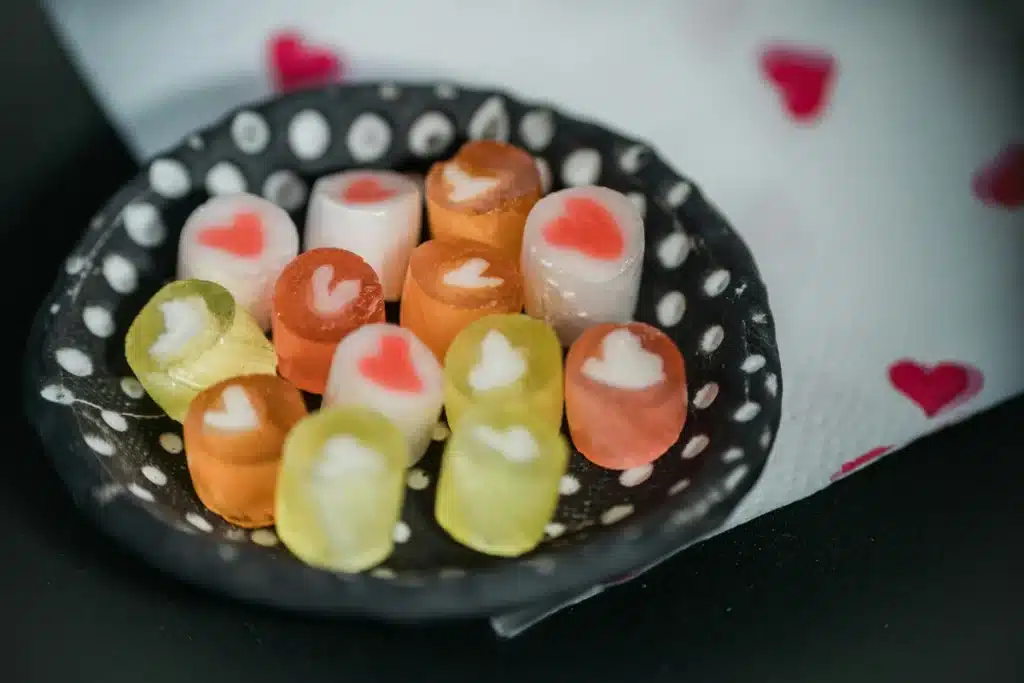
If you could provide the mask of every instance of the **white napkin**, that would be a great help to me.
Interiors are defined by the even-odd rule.
[[[812,493],[915,438],[1002,401],[1024,388],[1024,294],[1024,74],[1012,51],[1024,27],[1020,11],[1004,5],[921,0],[881,3],[805,0],[647,0],[639,10],[616,0],[485,2],[478,0],[394,0],[388,3],[340,3],[330,0],[242,3],[225,0],[152,0],[148,2],[49,0],[45,2],[86,78],[136,154],[146,158],[241,102],[269,95],[280,76],[272,56],[283,51],[284,78],[435,79],[498,85],[532,98],[546,99],[652,142],[674,166],[697,180],[751,245],[769,286],[786,381],[782,427],[763,479],[729,519],[726,529]]]

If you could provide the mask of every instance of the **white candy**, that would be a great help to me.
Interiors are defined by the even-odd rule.
[[[409,330],[392,324],[380,323],[363,326],[345,337],[335,350],[323,399],[323,406],[361,405],[381,413],[400,429],[406,437],[410,450],[410,465],[419,460],[431,442],[433,432],[443,406],[441,368],[432,351]]]
[[[638,299],[644,252],[643,219],[634,203],[625,195],[604,187],[587,186],[562,190],[544,197],[533,207],[526,222],[521,260],[526,296],[526,313],[552,324],[564,346],[568,346],[589,326],[604,322],[628,322],[632,319]]]
[[[215,282],[226,288],[240,305],[248,310],[264,329],[270,328],[273,287],[284,266],[298,254],[299,243],[297,230],[289,215],[280,207],[261,197],[245,193],[216,196],[202,204],[190,215],[181,232],[178,254],[178,279],[201,279]],[[251,224],[237,221],[237,215],[254,214],[259,217],[260,238],[254,240]]]
[[[420,187],[402,173],[363,170],[345,172],[321,178],[314,185],[308,211],[304,237],[306,250],[321,247],[342,248],[357,254],[373,267],[381,281],[386,300],[399,300],[411,251],[419,242],[422,215]],[[352,199],[345,199],[350,186],[376,188],[383,190],[379,198],[374,198],[374,191],[358,193]]]

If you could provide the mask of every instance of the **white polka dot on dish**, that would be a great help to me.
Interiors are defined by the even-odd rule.
[[[247,183],[240,169],[234,164],[227,162],[219,162],[210,168],[206,176],[205,185],[207,192],[212,196],[242,193],[247,190]]]
[[[429,485],[430,481],[430,477],[424,470],[417,468],[413,468],[408,473],[406,478],[407,486],[414,490],[420,491],[426,489]]]
[[[673,327],[680,323],[685,313],[686,305],[686,300],[684,295],[678,291],[673,291],[665,294],[659,301],[656,307],[656,311],[658,322],[664,327]]]
[[[393,541],[400,544],[408,542],[411,536],[411,530],[408,524],[402,520],[396,523],[393,533]]]
[[[287,132],[289,146],[295,156],[302,161],[310,161],[321,158],[326,152],[330,144],[331,134],[329,123],[324,115],[317,110],[307,109],[297,113],[290,123]]]
[[[136,267],[124,256],[115,253],[107,256],[102,263],[102,273],[109,286],[116,292],[122,294],[130,294],[135,290],[138,284],[138,273]]]
[[[723,328],[719,325],[714,325],[706,330],[702,336],[700,342],[700,348],[703,353],[708,354],[712,353],[718,349],[724,339],[725,334]]]
[[[115,452],[114,445],[104,438],[94,434],[84,434],[83,439],[90,449],[99,454],[105,456],[112,456]]]
[[[168,480],[167,475],[157,467],[152,465],[146,465],[141,468],[142,475],[153,484],[159,486],[165,486]]]
[[[254,544],[265,547],[271,547],[275,546],[279,543],[279,539],[275,533],[269,529],[256,529],[251,532],[250,537],[251,540]]]
[[[104,409],[101,413],[101,419],[109,426],[113,429],[120,432],[124,432],[128,430],[128,422],[122,414]]]
[[[537,109],[526,113],[520,121],[519,132],[527,148],[535,152],[540,152],[547,148],[554,136],[555,126],[553,114],[549,111]]]
[[[145,248],[150,248],[160,245],[166,237],[166,228],[159,212],[153,205],[145,202],[134,202],[125,206],[121,213],[121,219],[127,234],[138,245]]]
[[[386,154],[390,146],[392,134],[390,125],[384,118],[373,112],[365,112],[357,117],[350,126],[346,138],[347,148],[354,161],[358,163],[366,163],[378,160]]]
[[[579,481],[575,476],[567,474],[562,476],[559,485],[559,491],[561,496],[570,496],[575,494],[580,490],[581,486]]]
[[[270,128],[266,121],[261,115],[251,111],[242,111],[237,114],[232,121],[231,128],[231,136],[236,146],[243,152],[250,155],[262,153],[269,143],[271,133]]]
[[[91,333],[100,338],[107,338],[113,335],[115,328],[113,317],[107,309],[100,306],[86,306],[83,310],[83,320],[86,327]]]
[[[573,187],[597,184],[600,177],[602,164],[600,153],[596,150],[589,148],[576,149],[568,155],[562,165],[561,176],[563,183],[568,187]]]
[[[708,275],[704,282],[703,287],[705,294],[710,297],[715,297],[723,293],[728,286],[731,277],[729,271],[723,269],[719,269]]]
[[[625,487],[635,487],[647,481],[650,477],[653,471],[653,465],[649,463],[644,465],[625,470],[620,474],[619,479],[620,484]]]
[[[710,443],[710,438],[702,433],[690,439],[685,446],[681,454],[684,459],[691,459],[696,457],[704,451]]]
[[[151,163],[148,173],[150,185],[155,192],[169,199],[179,199],[188,194],[191,189],[191,181],[187,170],[181,162],[173,159],[158,159]]]
[[[182,439],[179,435],[169,432],[165,432],[160,435],[159,439],[161,447],[167,452],[171,454],[180,454],[184,448]]]
[[[507,141],[510,133],[510,122],[504,99],[497,95],[493,95],[483,102],[472,116],[467,126],[467,132],[470,139],[490,139],[502,141]]]
[[[73,375],[80,377],[87,377],[93,374],[93,364],[91,360],[85,353],[78,349],[69,347],[65,347],[56,350],[55,355],[56,360],[60,367]]]
[[[692,402],[694,407],[698,409],[706,409],[714,402],[718,395],[719,391],[719,385],[714,382],[709,382],[699,389],[695,395]]]
[[[120,380],[120,388],[125,394],[131,398],[136,399],[142,398],[145,394],[145,390],[136,378],[126,377]]]
[[[607,525],[612,525],[624,519],[632,514],[634,510],[633,506],[629,504],[622,504],[614,506],[603,512],[600,519],[602,524]]]
[[[205,532],[210,532],[213,528],[210,522],[199,514],[192,512],[185,513],[185,520],[194,527],[199,530]]]

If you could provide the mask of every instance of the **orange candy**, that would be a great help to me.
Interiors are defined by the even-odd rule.
[[[245,528],[273,525],[278,468],[285,436],[294,424],[308,413],[301,393],[288,381],[272,375],[246,375],[222,381],[200,392],[190,404],[183,426],[187,463],[196,493],[206,507],[229,522]]]
[[[273,302],[272,335],[278,358],[278,372],[303,390],[319,394],[323,393],[336,346],[348,333],[365,324],[385,321],[385,312],[382,286],[374,270],[360,257],[350,251],[334,248],[317,248],[299,255],[286,266],[276,283]]]
[[[623,470],[644,465],[655,460],[677,441],[686,419],[688,401],[684,360],[674,342],[662,332],[645,323],[631,322],[624,324],[603,323],[589,328],[572,344],[566,359],[565,376],[565,405],[571,438],[577,449],[591,462],[608,469]]]
[[[521,312],[524,296],[518,261],[491,246],[464,240],[430,240],[418,246],[412,253],[401,299],[400,323],[418,336],[442,363],[449,346],[457,334],[471,322],[490,314]]]
[[[518,261],[526,219],[531,209],[543,194],[540,176],[530,154],[511,145],[491,140],[475,140],[465,144],[451,160],[434,163],[425,180],[426,201],[431,235],[439,239],[468,239],[491,245]]]

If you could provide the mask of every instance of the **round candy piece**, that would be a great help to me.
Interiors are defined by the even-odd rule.
[[[248,311],[237,304],[228,291],[219,284],[200,280],[181,280],[165,285],[147,303],[133,321],[126,335],[125,353],[129,366],[152,399],[173,419],[182,422],[188,405],[201,390],[227,378],[249,374],[276,374],[276,360],[274,349]]]
[[[334,247],[348,250],[362,257],[377,273],[383,287],[385,299],[391,301],[399,300],[410,254],[419,241],[422,216],[420,187],[411,179],[400,173],[389,171],[358,170],[344,172],[320,178],[313,186],[305,228],[305,248]]]
[[[526,313],[552,323],[565,347],[571,344],[587,326],[603,322],[628,322],[633,317],[639,293],[644,251],[643,219],[633,202],[623,194],[604,187],[587,186],[562,190],[546,196],[535,205],[526,223],[521,260],[521,266],[526,294]]]
[[[674,342],[658,329],[643,323],[633,322],[626,324],[602,324],[591,327],[579,337],[569,350],[566,361],[566,410],[571,438],[577,449],[590,461],[604,468],[622,470],[647,464],[661,456],[679,439],[687,414],[687,387],[684,361]]]
[[[517,261],[490,246],[465,240],[428,240],[413,250],[401,303],[400,324],[416,333],[441,361],[454,337],[469,323],[489,314],[521,312],[523,304],[522,284]]]
[[[382,323],[363,326],[345,337],[337,347],[332,362],[323,401],[325,406],[361,405],[378,411],[394,423],[406,437],[409,447],[410,465],[420,459],[428,447],[442,408],[441,367],[429,348],[409,330],[392,324]]]
[[[401,431],[379,413],[363,407],[326,408],[305,418],[295,425],[285,441],[279,476],[276,503],[277,533],[284,544],[301,560],[316,567],[346,573],[360,572],[378,564],[392,553],[394,528],[400,516],[405,487],[405,472],[408,459],[407,444]]]
[[[196,493],[206,507],[231,523],[246,528],[273,525],[277,476],[285,436],[294,424],[307,414],[305,403],[299,390],[284,379],[271,375],[245,375],[224,380],[200,392],[189,406],[183,429],[185,449],[188,467]]]
[[[376,273],[363,259],[349,251],[331,248],[319,248],[301,254],[286,266],[275,286],[272,334],[277,353],[279,373],[305,391],[320,394],[324,392],[331,362],[338,343],[349,333],[365,324],[385,321],[383,291]]]
[[[515,259],[519,257],[524,227],[528,213],[543,194],[540,177],[532,157],[526,152],[511,145],[491,140],[474,140],[463,145],[451,160],[434,163],[425,180],[428,217],[432,237],[442,239],[468,239],[489,244]]]
[[[567,468],[569,455],[567,445],[558,428],[527,412],[491,404],[478,406],[467,412],[447,442],[442,461],[435,504],[435,517],[440,526],[459,543],[486,554],[510,557],[520,555],[533,549],[543,539],[545,526],[550,522],[558,503],[560,480]]]
[[[284,210],[262,197],[244,193],[216,196],[199,206],[188,218],[180,234],[177,279],[203,279],[219,283],[226,288],[240,305],[248,310],[265,331],[270,328],[273,289],[275,281],[285,266],[299,252],[298,232],[291,218]]]
[[[538,420],[559,428],[562,422],[563,398],[562,350],[554,331],[544,322],[522,314],[503,314],[484,317],[468,325],[455,339],[446,354],[444,368],[444,395],[448,424],[455,430],[467,409],[476,404],[501,405],[521,408]]]

